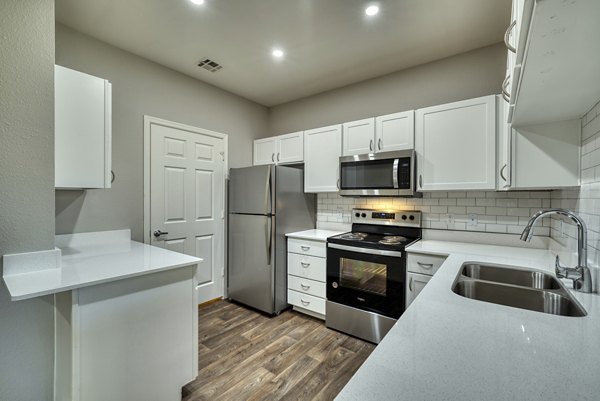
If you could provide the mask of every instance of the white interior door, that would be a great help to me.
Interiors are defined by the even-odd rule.
[[[198,257],[204,260],[198,270],[198,303],[224,296],[224,204],[225,170],[225,139],[222,135],[199,129],[172,124],[151,122],[149,126],[150,160],[150,208],[149,237],[152,245]]]

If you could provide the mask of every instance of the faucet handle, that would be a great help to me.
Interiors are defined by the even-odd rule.
[[[568,268],[563,266],[561,266],[559,256],[557,255],[555,259],[555,272],[557,277],[560,278],[566,278],[568,274]]]

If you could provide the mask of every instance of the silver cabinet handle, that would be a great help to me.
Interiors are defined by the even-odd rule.
[[[280,153],[277,153],[277,160],[279,163],[280,159]]]
[[[378,140],[378,149],[381,150],[382,148],[382,141],[380,137]]]
[[[370,146],[369,144],[370,151],[373,151],[373,141],[371,138],[370,142]]]
[[[422,175],[419,175],[419,186],[422,190],[423,185],[422,180]]]
[[[162,232],[162,231],[158,229],[153,232],[154,237],[158,238],[163,235],[167,235],[170,233],[166,232]]]
[[[509,74],[505,79],[503,82],[502,87],[502,95],[505,101],[510,102],[510,93],[507,92],[507,88],[511,75]]]
[[[429,269],[433,267],[433,264],[431,263],[425,263],[417,261],[417,264],[421,267],[427,269]]]
[[[411,275],[409,282],[409,291],[412,292],[413,290],[412,285],[413,281],[413,277]]]
[[[501,169],[500,171],[500,175],[502,179],[506,182],[507,182],[507,179],[503,172],[504,172],[504,171],[507,167],[509,165],[505,164]]]
[[[504,42],[508,50],[514,53],[516,53],[516,48],[511,45],[510,42],[510,34],[512,30],[516,25],[517,20],[514,20],[509,26],[506,31],[504,37]]]
[[[305,290],[305,291],[310,289],[310,286],[302,284],[300,284],[302,289]]]
[[[310,265],[310,263],[305,262],[301,262],[301,266],[304,268],[308,268]]]
[[[272,162],[275,162],[275,153],[272,153]]]
[[[306,251],[310,250],[310,246],[301,246],[301,249],[304,251]]]
[[[310,301],[306,301],[301,298],[300,299],[300,300],[302,304],[307,306],[308,305],[310,304]]]
[[[340,190],[340,180],[338,177],[337,182],[337,183],[336,186],[337,184],[337,189]]]

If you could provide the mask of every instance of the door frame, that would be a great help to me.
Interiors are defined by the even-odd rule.
[[[150,209],[150,185],[151,159],[150,155],[151,131],[151,125],[154,124],[202,135],[223,139],[224,143],[223,196],[223,215],[221,219],[222,223],[223,241],[224,246],[223,249],[223,293],[225,298],[227,295],[227,241],[228,236],[227,229],[227,182],[229,177],[228,156],[228,134],[225,134],[180,123],[147,115],[143,115],[144,132],[143,149],[143,160],[144,182],[143,187],[144,209],[143,227],[144,239],[145,244],[151,244]]]

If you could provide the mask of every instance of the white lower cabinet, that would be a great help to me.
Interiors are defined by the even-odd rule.
[[[289,238],[287,259],[288,269],[288,303],[294,306],[294,310],[322,319],[325,319],[326,279],[326,242],[320,241]]]
[[[432,276],[421,274],[409,272],[408,271],[407,276],[406,306],[408,307],[414,300],[422,290],[432,277]]]
[[[411,304],[437,271],[445,260],[446,256],[415,253],[408,252],[407,255],[407,267],[405,307],[407,308]]]
[[[197,330],[196,265],[62,292],[55,295],[55,401],[86,401],[123,400],[131,399],[146,400],[181,400],[181,387],[197,377]]]

